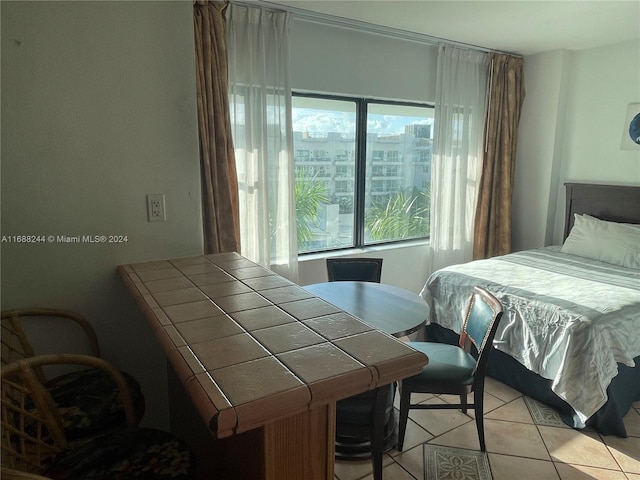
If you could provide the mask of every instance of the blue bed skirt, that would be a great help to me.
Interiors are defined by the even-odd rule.
[[[493,350],[488,365],[488,375],[534,399],[550,406],[558,411],[563,421],[571,427],[575,427],[573,409],[551,390],[551,380],[546,379],[527,369],[523,365],[507,354],[498,350]],[[635,357],[635,368],[618,363],[618,374],[612,381],[607,389],[608,401],[587,421],[587,426],[604,435],[613,435],[621,437],[627,437],[623,419],[635,401],[640,400],[640,357]],[[458,337],[456,333],[437,324],[431,324],[426,327],[427,340],[441,343],[458,344]]]

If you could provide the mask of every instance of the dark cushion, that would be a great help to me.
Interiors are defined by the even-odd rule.
[[[461,385],[468,385],[473,383],[473,374],[476,364],[475,358],[458,346],[446,344],[426,342],[408,342],[407,345],[427,355],[429,360],[428,363],[419,374],[403,379],[403,384],[413,382],[422,384],[433,383],[447,383]]]
[[[340,435],[340,427],[346,425],[361,425],[369,427],[372,421],[372,416],[374,411],[377,392],[373,389],[362,393],[336,402],[336,427]],[[385,424],[388,420],[393,411],[393,401],[395,393],[395,384],[389,390],[388,396],[386,401],[385,418]]]
[[[118,388],[108,373],[99,369],[86,369],[59,376],[47,385],[55,403],[61,415],[66,436],[68,440],[72,440],[102,433],[117,426],[124,426],[126,422]],[[145,402],[139,383],[131,376],[122,372],[129,386],[133,401],[136,418],[140,419],[144,416]]]
[[[195,477],[195,460],[187,446],[178,438],[167,432],[143,428],[125,429],[99,436],[88,442],[61,453],[56,458],[45,474],[55,480],[97,480],[158,479],[187,480]]]

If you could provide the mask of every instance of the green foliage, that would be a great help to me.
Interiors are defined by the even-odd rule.
[[[301,246],[313,239],[312,225],[318,227],[318,211],[322,203],[328,203],[328,196],[325,182],[316,181],[315,176],[310,179],[307,177],[296,178],[295,189],[297,236],[299,250],[302,250]]]
[[[371,239],[380,241],[406,239],[424,237],[429,235],[430,206],[430,190],[422,191],[413,188],[413,191],[401,192],[389,198],[386,204],[374,205],[368,209],[365,221],[365,226]]]

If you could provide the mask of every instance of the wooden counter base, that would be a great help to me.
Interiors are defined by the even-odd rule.
[[[270,423],[262,427],[222,439],[214,439],[203,423],[172,368],[168,365],[168,377],[171,431],[188,443],[195,453],[197,460],[197,480],[334,480],[335,403],[322,405],[305,412]]]

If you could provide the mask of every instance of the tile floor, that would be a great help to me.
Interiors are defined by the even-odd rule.
[[[640,480],[640,401],[636,403],[624,419],[629,437],[625,439],[611,436],[602,436],[593,431],[577,431],[566,426],[551,409],[488,377],[485,395],[485,430],[488,459],[493,480]],[[384,458],[383,480],[424,480],[423,443],[479,450],[475,422],[472,417],[455,410],[411,410],[408,424],[404,452],[390,451]],[[336,461],[335,476],[337,480],[372,480],[371,461]],[[425,402],[446,402],[446,396],[438,397],[423,395]]]

